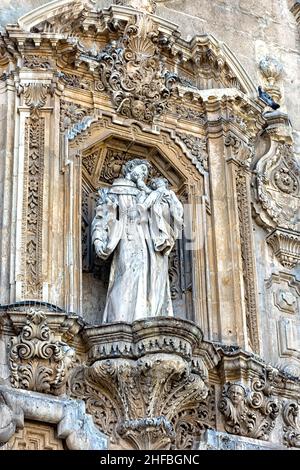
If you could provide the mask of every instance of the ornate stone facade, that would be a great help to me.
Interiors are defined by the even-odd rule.
[[[221,24],[220,4],[234,15],[248,15],[252,22],[260,15],[258,2],[240,2],[236,12],[229,1],[213,2],[201,12],[195,2],[175,2],[160,0],[56,0],[7,23],[0,35],[0,229],[0,446],[4,449],[178,449],[266,449],[299,448],[300,304],[300,180],[297,94],[296,60],[271,43],[253,42],[242,52],[243,41],[230,41],[230,24]],[[101,194],[111,198],[105,217],[108,221],[114,209],[117,230],[126,211],[127,229],[147,199],[152,178],[159,178],[168,187],[162,197],[173,195],[184,207],[184,230],[172,248],[167,265],[173,316],[166,316],[167,308],[150,319],[140,308],[137,321],[105,322],[105,306],[110,284],[111,258],[99,259],[92,241],[92,224]],[[122,180],[122,168],[135,159],[142,159],[151,171],[141,179],[130,180],[127,197],[137,197],[136,212],[117,209],[117,196],[124,199],[124,185],[111,192],[113,182]],[[299,2],[284,0],[280,3],[291,24],[289,37],[294,47],[282,45],[295,53]],[[282,104],[280,110],[272,111],[258,97],[256,82]],[[162,205],[146,207],[155,211],[161,236]],[[120,305],[133,294],[128,288],[120,293]],[[213,10],[215,21],[201,18]],[[293,96],[288,78],[294,83]]]

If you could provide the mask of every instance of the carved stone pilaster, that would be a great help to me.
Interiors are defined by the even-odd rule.
[[[11,381],[12,387],[58,395],[65,392],[65,387],[69,372],[74,363],[75,355],[75,351],[63,342],[55,340],[53,334],[48,325],[46,317],[44,312],[32,308],[27,315],[27,320],[19,335],[12,339],[9,357],[9,361],[11,372]]]
[[[70,381],[71,396],[85,400],[88,412],[93,415],[95,422],[104,433],[110,436],[112,448],[157,449],[175,448],[179,449],[192,448],[204,429],[215,426],[214,401],[214,389],[207,386],[207,369],[217,362],[217,355],[211,347],[202,343],[200,330],[189,322],[172,319],[160,319],[134,322],[132,326],[124,324],[116,325],[109,325],[86,331],[90,344],[89,359],[100,357],[89,366],[79,367],[74,373]]]
[[[219,403],[219,411],[223,414],[225,430],[230,433],[252,438],[256,439],[269,440],[271,432],[275,425],[275,421],[279,413],[279,407],[275,400],[269,397],[269,393],[267,393],[266,384],[256,378],[252,382],[250,391],[247,391],[245,387],[239,383],[228,383],[223,388],[222,397]]]
[[[289,447],[293,447],[300,448],[300,413],[299,402],[293,401],[285,401],[282,412],[282,416],[284,424],[284,443]]]
[[[24,298],[37,299],[42,298],[42,289],[43,285],[42,276],[42,233],[44,170],[44,160],[45,118],[41,116],[40,110],[46,103],[47,97],[50,90],[50,85],[36,82],[27,84],[21,87],[21,91],[23,91],[25,104],[30,108],[30,116],[25,119],[25,147],[24,170],[23,225],[23,246],[24,250],[23,269],[23,285],[22,294]]]

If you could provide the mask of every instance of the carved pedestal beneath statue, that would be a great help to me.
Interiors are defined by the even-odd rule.
[[[214,427],[214,418],[210,404],[214,399],[214,394],[208,383],[208,371],[218,363],[218,355],[211,344],[204,342],[201,330],[191,322],[170,318],[158,318],[137,321],[132,324],[121,323],[101,326],[96,328],[86,328],[84,334],[88,351],[88,364],[76,368],[70,379],[70,392],[73,397],[83,399],[86,403],[87,410],[94,416],[95,422],[103,432],[110,437],[110,448],[121,449],[175,449],[193,448],[206,428]]]

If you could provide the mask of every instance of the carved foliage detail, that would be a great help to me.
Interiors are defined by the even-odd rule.
[[[153,28],[151,20],[144,15],[134,24],[129,24],[126,28],[123,36],[117,41],[112,41],[99,55],[99,68],[103,89],[109,92],[117,112],[130,118],[148,122],[152,122],[154,118],[162,114],[171,95],[172,95],[177,78],[175,74],[168,72],[163,65],[156,42],[158,34]]]
[[[86,108],[78,104],[70,102],[65,101],[61,101],[60,125],[60,129],[62,132],[70,128],[74,125],[82,120],[87,116],[92,113],[92,109]]]
[[[219,409],[223,415],[225,430],[230,433],[256,439],[269,440],[271,432],[275,425],[275,421],[279,413],[279,408],[276,402],[271,396],[272,389],[267,380],[256,378],[252,382],[249,392],[241,383],[228,383],[224,386],[221,399],[219,403]]]
[[[65,386],[69,370],[72,366],[74,355],[74,350],[64,343],[54,340],[50,329],[47,324],[45,314],[41,311],[31,309],[27,316],[27,320],[19,336],[12,339],[9,359],[11,371],[11,382],[13,387],[40,392],[51,393],[58,395],[65,392]]]
[[[225,145],[226,147],[230,147],[231,149],[232,154],[239,164],[248,168],[249,168],[254,154],[253,151],[253,147],[235,136],[231,134],[226,137],[225,141]]]
[[[296,161],[291,146],[282,144],[277,147],[275,154],[262,162],[258,163],[256,182],[257,190],[257,198],[264,212],[259,211],[258,214],[263,224],[268,228],[279,226],[279,227],[296,231],[300,231],[299,209],[300,193],[300,168]]]
[[[284,404],[282,414],[283,419],[284,423],[284,443],[289,447],[295,447],[300,448],[300,413],[299,404],[295,401],[289,401]]]
[[[206,171],[208,170],[208,155],[207,151],[206,140],[203,138],[196,137],[192,135],[177,133],[178,136],[181,140],[184,145],[188,150],[190,152],[193,163],[195,163],[197,167],[200,166],[200,168]]]
[[[213,425],[214,420],[213,403],[212,397],[208,398],[209,392],[201,377],[196,374],[191,373],[188,363],[179,356],[164,354],[154,354],[150,356],[145,356],[136,361],[127,359],[100,360],[95,363],[90,368],[80,369],[75,373],[71,381],[71,392],[74,397],[86,400],[87,411],[92,414],[96,423],[104,433],[110,436],[112,447],[119,448],[150,449],[166,449],[174,447],[176,441],[176,448],[180,449],[191,448],[204,429]]]

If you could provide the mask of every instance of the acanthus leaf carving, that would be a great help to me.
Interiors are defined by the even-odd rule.
[[[63,133],[66,129],[70,129],[74,125],[93,113],[93,111],[91,108],[87,108],[75,103],[62,100],[60,106],[61,106],[60,117],[60,129]]]
[[[128,359],[112,359],[98,361],[88,368],[78,370],[71,380],[71,393],[73,397],[84,399],[88,410],[94,417],[95,422],[103,432],[109,435],[114,448],[157,449],[173,448],[177,439],[177,448],[191,448],[203,430],[210,426],[213,414],[210,410],[210,405],[206,401],[209,391],[200,376],[192,374],[186,361],[174,355],[161,353],[143,357],[136,361]],[[182,434],[189,428],[190,433],[187,437]]]
[[[177,133],[178,136],[191,155],[191,158],[194,164],[195,163],[198,168],[199,164],[202,170],[207,171],[208,169],[208,157],[206,139],[194,136],[190,134]]]
[[[31,54],[33,55],[28,55],[24,56],[23,63],[23,67],[33,69],[49,70],[51,67],[51,63],[49,58],[47,57]]]
[[[283,407],[282,414],[284,425],[284,443],[289,447],[293,447],[300,448],[300,413],[299,402],[292,401],[285,402]]]
[[[45,393],[51,393],[59,395],[65,392],[65,387],[69,371],[73,364],[75,354],[74,350],[65,343],[54,340],[53,335],[47,323],[45,314],[41,311],[31,308],[27,315],[27,321],[18,337],[12,338],[9,360],[11,372],[11,382],[13,387]]]
[[[244,142],[239,138],[233,134],[230,133],[225,140],[225,146],[230,147],[232,154],[241,166],[246,166],[244,167],[249,168],[251,164],[254,153],[252,145],[248,143]]]
[[[272,377],[268,378],[256,378],[252,380],[250,391],[241,382],[229,382],[224,385],[223,389],[222,396],[219,402],[219,411],[223,414],[225,430],[230,433],[255,439],[268,440],[273,429],[280,410],[278,404],[271,396],[272,390]]]

